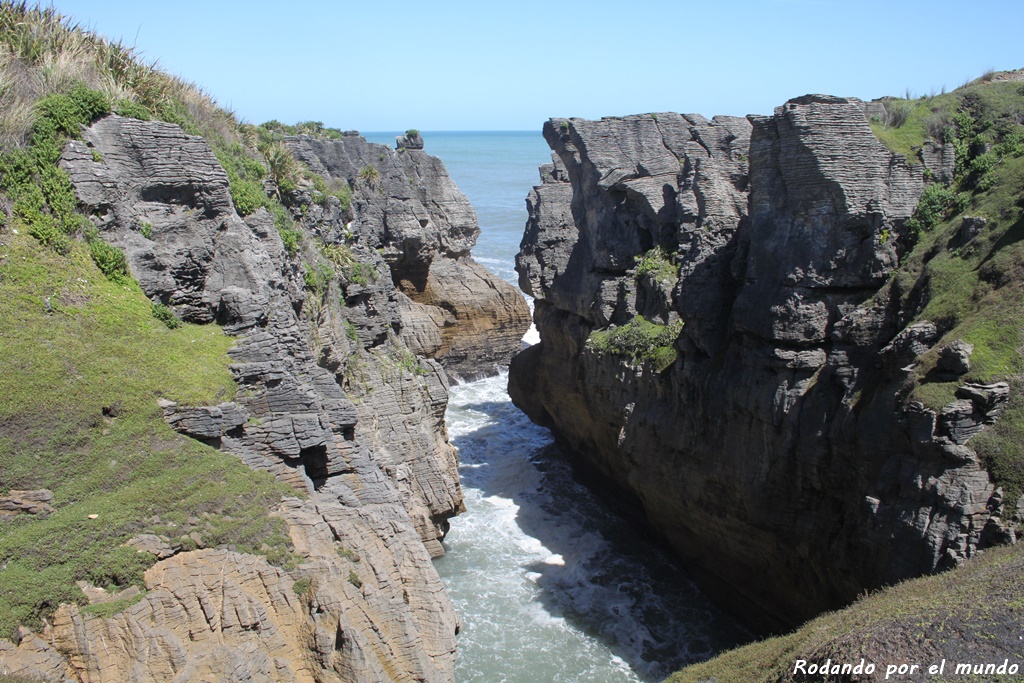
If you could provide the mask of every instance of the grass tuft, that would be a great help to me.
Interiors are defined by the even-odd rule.
[[[365,286],[377,279],[378,273],[372,264],[361,261],[351,247],[346,244],[329,243],[317,240],[317,249],[329,262],[339,269],[346,282],[359,285]]]

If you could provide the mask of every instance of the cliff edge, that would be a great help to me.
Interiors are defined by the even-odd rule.
[[[317,125],[306,135],[283,135],[279,126],[240,124],[193,87],[134,60],[131,50],[70,26],[51,9],[3,6],[0,13],[15,29],[43,32],[53,53],[72,46],[83,79],[40,93],[32,81],[41,55],[12,55],[16,84],[4,93],[31,115],[0,151],[0,282],[4,320],[0,330],[13,367],[3,378],[0,497],[0,558],[0,657],[0,673],[48,680],[452,681],[458,618],[433,566],[450,518],[463,510],[456,455],[444,425],[450,373],[491,374],[515,352],[530,320],[523,296],[473,262],[469,252],[479,233],[474,212],[437,159],[408,144],[396,150]]]
[[[554,156],[527,201],[530,214],[517,264],[522,288],[536,297],[535,319],[542,341],[512,360],[509,389],[514,402],[537,422],[549,426],[585,470],[620,492],[627,507],[662,534],[701,583],[760,629],[782,629],[849,602],[865,590],[956,565],[986,545],[1011,538],[1017,498],[996,485],[987,460],[967,442],[997,421],[1009,397],[1014,367],[955,369],[953,359],[979,346],[960,323],[974,315],[1006,318],[981,304],[956,318],[932,319],[929,303],[946,294],[921,252],[942,238],[921,228],[919,207],[943,171],[942,142],[911,160],[886,148],[871,129],[885,105],[810,94],[790,101],[766,117],[732,118],[662,113],[594,121],[551,119],[543,129]],[[974,248],[998,251],[1000,231]],[[955,210],[943,205],[940,218],[953,220]]]
[[[440,160],[422,151],[422,137],[418,149],[403,145],[393,149],[350,134],[333,141],[302,135],[285,137],[285,143],[298,160],[328,181],[340,181],[353,186],[353,225],[347,228],[381,253],[397,290],[402,323],[400,336],[415,353],[438,360],[449,374],[467,380],[497,373],[520,348],[520,341],[529,327],[529,311],[519,291],[475,262],[469,252],[480,233],[474,208],[449,177]],[[315,219],[318,206],[312,206],[311,218]]]

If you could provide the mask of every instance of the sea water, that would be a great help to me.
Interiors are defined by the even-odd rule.
[[[467,511],[451,521],[451,530],[444,542],[447,554],[435,563],[461,618],[455,679],[460,683],[611,683],[661,680],[672,671],[750,638],[748,633],[710,604],[676,563],[578,481],[562,453],[554,446],[550,432],[531,423],[508,399],[506,372],[498,376],[452,387],[447,419],[451,441],[458,449]],[[423,133],[426,152],[441,157],[453,179],[476,208],[482,231],[473,256],[493,272],[515,284],[514,260],[526,220],[525,198],[531,186],[539,183],[538,166],[549,161],[550,153],[539,133],[509,132]],[[394,145],[394,134],[367,135],[368,140]],[[538,341],[532,329],[525,341]]]

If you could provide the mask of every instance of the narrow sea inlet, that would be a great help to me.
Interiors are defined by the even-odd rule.
[[[450,439],[459,448],[461,475],[468,511],[453,520],[445,545],[448,554],[435,562],[462,620],[456,669],[458,683],[495,683],[660,681],[673,670],[749,638],[749,634],[712,606],[674,562],[578,482],[547,430],[532,424],[508,399],[506,373],[453,387],[447,417]],[[514,261],[526,220],[525,198],[530,188],[539,182],[538,166],[549,161],[550,151],[538,132],[425,132],[425,151],[441,158],[478,213],[482,234],[473,253],[475,259],[493,272],[516,284]],[[368,140],[394,145],[393,134],[367,134]],[[525,342],[538,342],[533,329]]]
[[[633,528],[575,479],[567,461],[555,448],[546,429],[535,426],[508,400],[505,374],[453,387],[447,418],[452,442],[460,449],[460,469],[468,511],[452,521],[452,529],[445,543],[448,554],[435,562],[462,619],[456,674],[460,683],[493,683],[658,681],[688,662],[703,660],[749,636],[715,608],[661,550],[643,540]]]

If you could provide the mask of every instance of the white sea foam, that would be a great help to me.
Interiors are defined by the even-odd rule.
[[[448,555],[436,562],[463,620],[456,677],[463,683],[522,682],[541,680],[613,682],[659,680],[686,661],[703,657],[744,635],[707,605],[685,577],[658,551],[637,539],[633,529],[574,479],[568,463],[552,450],[550,433],[534,425],[510,403],[506,393],[507,373],[452,388],[448,416],[450,436],[460,451],[460,470],[469,511],[454,519],[446,544]],[[531,652],[527,659],[514,653]]]
[[[540,336],[539,331],[533,323],[531,323],[530,327],[522,339],[524,346],[531,346],[540,342]]]
[[[713,610],[665,555],[638,539],[635,529],[605,508],[593,494],[576,482],[566,461],[553,449],[550,433],[532,423],[508,401],[506,372],[497,376],[452,387],[447,419],[450,437],[460,452],[460,469],[468,511],[454,519],[445,543],[448,554],[435,562],[462,619],[455,678],[461,683],[615,683],[633,681],[658,681],[686,661],[706,656],[746,635]],[[482,230],[473,257],[497,275],[514,284],[518,278],[512,266],[526,219],[523,198],[536,181],[536,167],[550,157],[541,136],[432,134],[429,138],[430,151],[444,159],[451,175],[476,208]],[[523,339],[527,345],[541,341],[533,325]]]

